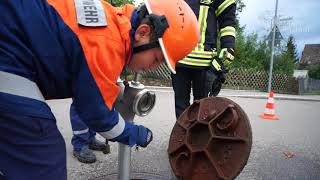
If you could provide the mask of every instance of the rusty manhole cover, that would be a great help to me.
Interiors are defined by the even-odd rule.
[[[154,173],[144,172],[131,172],[130,176],[130,180],[167,180],[171,178],[167,176],[169,175],[162,175]],[[112,174],[110,174],[97,177],[90,179],[91,180],[114,180],[118,179],[118,174],[116,173]]]
[[[208,97],[195,102],[185,110],[176,123],[172,131],[170,138],[168,150],[170,164],[174,173],[179,179],[190,180],[204,180],[227,179],[234,179],[242,170],[246,164],[251,150],[252,142],[252,133],[250,124],[247,116],[240,106],[234,102],[226,98],[216,97]]]

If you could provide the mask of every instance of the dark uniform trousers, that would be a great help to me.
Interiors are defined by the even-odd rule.
[[[193,100],[198,100],[207,97],[211,88],[208,88],[207,75],[207,71],[209,70],[203,69],[186,68],[182,67],[176,67],[176,74],[171,74],[172,81],[172,85],[174,90],[175,96],[175,108],[176,118],[178,119],[179,117],[188,106],[190,106],[190,99],[191,89],[192,87],[193,96]]]
[[[67,180],[66,155],[66,148],[64,140],[57,127],[55,118],[47,104],[33,99],[8,94],[0,92],[0,180]]]

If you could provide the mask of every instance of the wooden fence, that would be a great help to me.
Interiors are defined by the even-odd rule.
[[[268,83],[268,72],[262,71],[258,71],[251,69],[233,69],[229,71],[226,77],[226,81],[223,88],[245,90],[254,90],[267,91]],[[274,73],[272,80],[272,88],[275,92],[279,93],[298,94],[299,88],[298,81],[291,76],[284,74],[278,74]],[[165,84],[165,86],[170,86],[171,76],[170,71],[165,64],[162,64],[157,70],[153,71],[148,71],[143,74],[144,77],[150,80],[144,82],[147,83],[151,81],[156,82],[156,85],[161,85]]]

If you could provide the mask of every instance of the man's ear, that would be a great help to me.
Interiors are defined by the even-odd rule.
[[[151,29],[149,25],[145,24],[141,24],[137,29],[134,36],[135,37],[135,41],[139,42],[143,42],[150,39],[151,31]]]

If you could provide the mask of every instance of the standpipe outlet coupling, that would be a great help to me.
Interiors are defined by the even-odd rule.
[[[115,106],[116,110],[120,113],[123,118],[127,120],[133,120],[134,116],[137,115],[142,117],[147,115],[150,113],[154,106],[156,101],[156,96],[154,92],[147,89],[146,89],[144,85],[139,82],[140,76],[140,74],[136,73],[133,81],[127,82],[119,81],[117,82],[121,90],[117,99]]]

